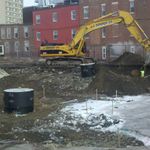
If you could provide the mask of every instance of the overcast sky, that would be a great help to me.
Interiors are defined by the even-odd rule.
[[[34,2],[35,0],[23,0],[24,2],[24,7],[31,6],[33,6],[37,4]],[[62,2],[64,1],[62,0],[52,0],[53,3]]]
[[[24,7],[31,6],[35,5],[35,1],[34,3],[35,0],[24,0]]]

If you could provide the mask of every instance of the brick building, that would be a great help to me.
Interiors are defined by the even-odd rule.
[[[33,30],[32,25],[13,24],[8,25],[8,24],[6,25],[0,25],[0,45],[4,47],[4,51],[5,55],[3,56],[8,57],[15,57],[19,58],[24,57],[33,57],[37,56],[37,52],[34,47],[33,34]]]
[[[48,8],[44,8],[36,10],[33,13],[33,19],[34,37],[34,42],[37,49],[41,45],[42,40],[46,40],[50,43],[64,43],[66,44],[70,42],[75,34],[79,26],[79,18],[80,20],[79,11],[79,5],[62,5],[54,7]]]
[[[104,61],[110,61],[121,55],[123,52],[128,51],[135,53],[140,53],[138,54],[144,55],[144,51],[140,45],[135,40],[127,30],[122,24],[117,24],[102,29],[91,32],[86,38],[86,44],[91,56],[96,58],[97,60]],[[149,36],[150,34],[150,16],[149,18],[150,11],[149,7],[150,5],[150,1],[148,0],[141,0],[143,1],[135,0],[91,0],[80,0],[81,14],[80,23],[81,25],[90,20],[118,10],[124,10],[130,12],[131,15],[137,20],[140,25]]]

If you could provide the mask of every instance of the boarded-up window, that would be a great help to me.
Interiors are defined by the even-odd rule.
[[[118,37],[119,35],[119,25],[118,24],[114,24],[113,26],[112,24],[112,36],[114,37]]]
[[[106,28],[105,27],[101,29],[101,36],[102,38],[106,38]]]
[[[15,41],[15,46],[14,44],[15,52],[19,52],[19,44],[20,46],[19,41]]]
[[[101,16],[107,15],[106,14],[106,4],[104,3],[102,4],[101,5]]]
[[[5,34],[5,28],[1,28],[1,39],[5,39],[6,35]]]
[[[117,12],[118,10],[118,2],[112,2],[112,12]]]
[[[10,52],[10,46],[9,42],[6,42],[4,43],[5,47],[5,52],[8,53]]]
[[[52,15],[52,22],[58,22],[58,13],[57,12],[53,12]]]
[[[7,39],[11,39],[11,28],[7,28]]]

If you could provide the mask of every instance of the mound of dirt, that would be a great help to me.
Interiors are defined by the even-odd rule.
[[[99,91],[97,92],[101,94],[111,95],[115,95],[116,91],[117,90],[120,95],[127,95],[125,94],[134,95],[143,93],[147,93],[150,87],[149,84],[149,78],[145,78],[143,79],[139,77],[133,77],[129,75],[124,74],[112,69],[113,68],[107,67],[101,67],[98,72],[97,72],[95,77],[91,83],[90,84],[87,90],[89,93],[93,93],[97,90],[96,89]]]
[[[114,65],[126,65],[128,66],[133,65],[131,66],[136,65],[143,65],[144,64],[144,60],[140,55],[131,53],[130,52],[126,52],[118,58],[111,63]]]

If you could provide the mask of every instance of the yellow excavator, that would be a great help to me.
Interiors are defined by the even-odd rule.
[[[90,21],[88,22],[82,26],[81,26],[73,39],[70,44],[66,45],[67,44],[61,45],[56,44],[50,45],[46,45],[40,46],[40,56],[46,58],[46,61],[47,65],[51,65],[53,61],[68,60],[78,60],[82,63],[88,62],[90,59],[85,57],[85,53],[84,48],[85,42],[84,37],[89,33],[95,30],[99,29],[116,24],[122,24],[127,28],[130,33],[141,45],[145,50],[147,54],[146,56],[145,63],[146,64],[148,64],[150,61],[150,42],[149,38],[144,31],[137,22],[130,14],[129,12],[123,11],[122,10],[112,13],[110,13],[106,15]],[[92,58],[91,61],[93,61]]]

